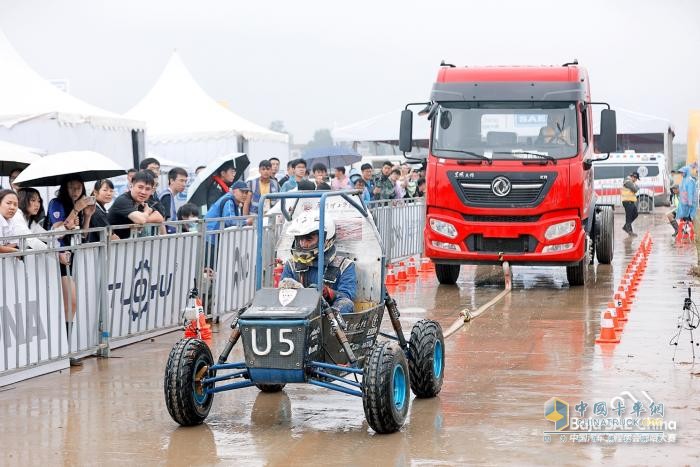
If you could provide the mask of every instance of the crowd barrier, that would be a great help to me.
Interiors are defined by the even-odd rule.
[[[423,252],[423,231],[425,223],[425,203],[424,198],[412,198],[410,199],[373,201],[368,204],[368,209],[373,216],[383,244],[387,264],[405,259]]]
[[[2,238],[3,242],[18,243],[20,251],[0,256],[0,386],[68,367],[70,358],[96,354],[107,357],[112,349],[174,330],[181,326],[181,311],[185,308],[189,291],[196,284],[208,315],[216,318],[241,308],[251,300],[254,294],[256,227],[248,224],[248,217],[208,219],[209,229],[203,219],[198,221],[196,231],[187,231],[187,221],[166,222],[174,233],[164,234],[157,225],[113,227]],[[425,208],[422,200],[374,202],[368,206],[383,240],[388,262],[421,253]],[[275,263],[275,247],[283,229],[282,216],[269,216],[263,227],[263,285],[272,286]],[[47,249],[29,249],[27,242],[38,237],[48,245]],[[131,235],[123,240],[113,236],[113,230],[130,227]],[[70,253],[71,266],[61,278],[61,258]],[[72,288],[75,306],[64,304],[64,293],[70,300]],[[75,311],[74,316],[65,313],[70,307]],[[65,245],[58,244],[61,237]]]

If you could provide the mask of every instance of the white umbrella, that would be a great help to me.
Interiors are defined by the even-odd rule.
[[[41,157],[47,153],[41,150],[3,141],[0,141],[0,176],[9,176],[14,170],[18,169],[22,170]]]
[[[126,174],[126,170],[102,154],[92,151],[72,151],[52,154],[41,158],[30,165],[22,172],[14,182],[22,187],[55,186],[60,185],[64,178],[69,175],[75,174],[79,175],[83,182],[98,180]]]
[[[227,163],[232,162],[236,171],[235,181],[239,179],[249,164],[249,160],[247,155],[243,153],[233,153],[220,156],[209,162],[206,167],[199,172],[193,182],[188,189],[187,200],[188,203],[193,203],[198,206],[207,205],[206,195],[211,183],[211,176],[218,174],[222,166]]]

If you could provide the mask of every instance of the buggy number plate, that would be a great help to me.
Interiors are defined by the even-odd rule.
[[[273,331],[270,327],[265,329],[253,327],[251,330],[251,345],[253,353],[259,356],[264,356],[269,355],[273,347]],[[295,348],[294,342],[286,335],[291,335],[293,331],[291,328],[277,328],[274,336],[279,344],[274,346],[281,356],[289,356],[294,352]]]

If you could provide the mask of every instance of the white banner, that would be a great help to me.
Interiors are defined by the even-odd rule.
[[[111,338],[118,338],[141,332],[165,328],[178,324],[181,311],[185,306],[188,293],[194,283],[198,236],[178,236],[144,237],[135,242],[112,242],[107,285],[107,307],[111,316]]]
[[[57,255],[53,253],[29,254],[22,260],[14,258],[0,258],[0,283],[3,287],[0,302],[0,372],[24,367],[57,358],[68,353],[68,349],[61,291],[61,283]]]
[[[255,229],[232,227],[226,229],[221,233],[217,235],[217,253],[216,269],[214,273],[215,281],[212,314],[221,315],[241,308],[253,298],[255,283],[255,256],[257,237]]]

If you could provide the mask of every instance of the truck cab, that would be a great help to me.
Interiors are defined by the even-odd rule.
[[[597,158],[593,143],[593,114],[588,75],[584,68],[573,63],[558,67],[467,67],[441,66],[429,100],[423,111],[431,121],[430,149],[425,162],[427,185],[426,200],[425,253],[436,265],[436,274],[441,283],[455,284],[461,264],[495,264],[507,261],[516,265],[566,266],[570,285],[582,285],[585,280],[585,269],[590,262],[597,243],[601,248],[597,255],[600,262],[612,261],[612,211],[596,204],[592,165]],[[603,109],[598,147],[602,153],[615,149],[615,113]],[[402,116],[400,149],[410,151],[413,112],[405,110]]]

